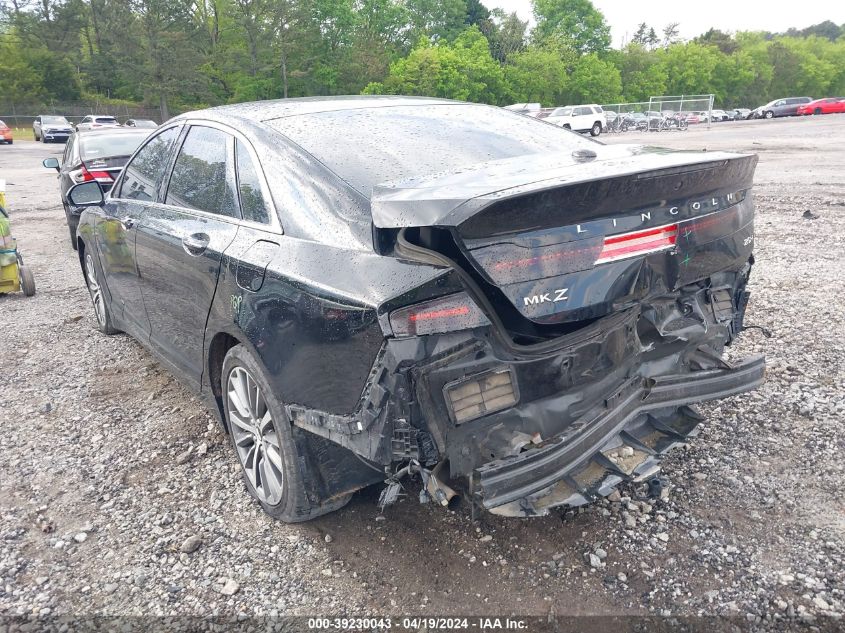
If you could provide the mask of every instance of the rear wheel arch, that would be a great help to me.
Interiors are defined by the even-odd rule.
[[[221,331],[214,335],[208,347],[206,366],[211,393],[217,407],[220,421],[224,428],[228,432],[223,401],[221,382],[222,382],[222,372],[224,360],[229,350],[238,345],[244,344],[246,348],[250,347],[228,332]]]

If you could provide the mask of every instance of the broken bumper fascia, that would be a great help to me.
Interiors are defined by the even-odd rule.
[[[474,474],[476,500],[493,513],[514,516],[544,515],[550,508],[561,505],[576,506],[609,494],[617,484],[625,480],[644,480],[657,473],[659,456],[693,435],[701,418],[686,405],[730,396],[753,389],[763,382],[765,367],[764,358],[756,355],[732,367],[650,378],[635,377],[588,415],[569,426],[565,432],[519,454],[487,463],[479,467]],[[623,446],[630,455],[626,460],[618,454]]]

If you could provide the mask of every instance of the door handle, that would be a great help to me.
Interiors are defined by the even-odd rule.
[[[197,233],[186,236],[182,240],[183,249],[190,255],[195,256],[201,255],[205,251],[209,244],[210,239],[208,235],[203,233]]]
[[[120,220],[120,222],[124,228],[124,229],[129,230],[135,226],[135,219],[131,217],[125,217]]]

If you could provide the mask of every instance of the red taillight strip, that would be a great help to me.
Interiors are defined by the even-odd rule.
[[[524,267],[547,261],[552,261],[561,259],[578,257],[585,253],[591,253],[597,250],[597,248],[587,247],[549,253],[532,257],[515,260],[510,260],[496,263],[493,267],[497,270],[509,269],[516,267]]]
[[[643,231],[639,231],[621,235],[605,238],[602,251],[595,263],[599,264],[627,257],[654,252],[674,247],[678,232],[678,224],[673,224]]]
[[[466,315],[470,313],[470,309],[467,305],[457,307],[425,312],[413,313],[408,316],[408,320],[413,323],[425,320],[432,320],[442,318],[446,318]]]

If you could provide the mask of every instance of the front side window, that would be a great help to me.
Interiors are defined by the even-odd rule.
[[[149,140],[125,168],[123,180],[118,197],[143,201],[156,201],[158,185],[169,161],[173,145],[178,137],[181,128],[177,126],[166,130]]]
[[[217,129],[200,126],[191,126],[177,157],[167,191],[166,204],[232,217],[238,217],[237,202],[229,175],[233,172],[229,157],[231,136]]]
[[[238,188],[241,212],[243,219],[260,223],[269,223],[269,214],[262,193],[258,173],[246,146],[241,140],[236,140],[236,156]]]

